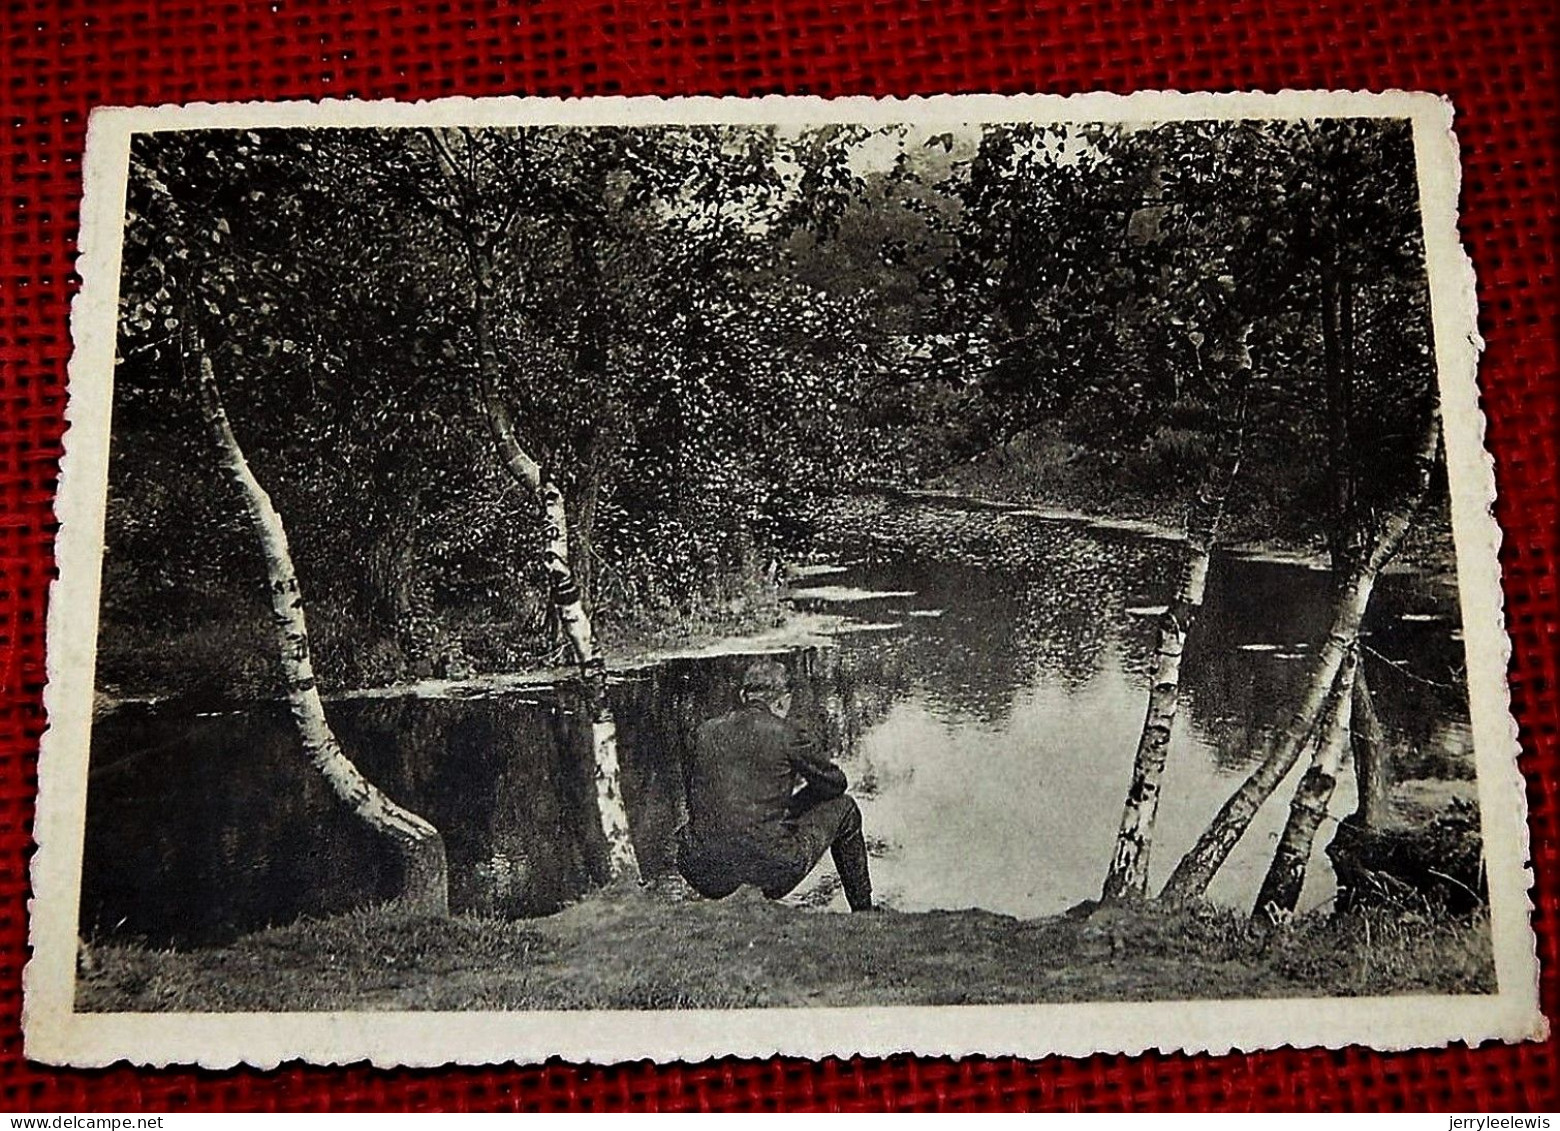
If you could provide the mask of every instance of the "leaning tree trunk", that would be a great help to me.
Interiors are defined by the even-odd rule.
[[[1384,826],[1389,817],[1389,794],[1392,776],[1384,731],[1374,706],[1362,662],[1356,673],[1353,691],[1353,703],[1350,733],[1358,792],[1354,821],[1363,830],[1377,830]]]
[[[1357,691],[1358,642],[1339,674],[1335,713],[1328,719],[1311,764],[1298,787],[1274,856],[1251,915],[1259,923],[1279,924],[1287,921],[1298,905],[1314,844],[1334,792],[1345,746],[1351,731],[1351,709]],[[1422,473],[1399,510],[1404,531],[1428,488],[1429,474],[1438,441],[1438,430],[1432,429],[1426,438],[1427,457],[1421,464]],[[1346,291],[1343,308],[1346,325],[1353,320]],[[1374,565],[1385,564],[1378,552],[1372,555]],[[1364,788],[1361,784],[1361,804],[1365,802]],[[1344,335],[1346,349],[1352,337]],[[1379,748],[1379,721],[1375,737]],[[1363,777],[1357,764],[1357,777]]]
[[[562,491],[518,442],[508,410],[495,390],[493,382],[485,377],[482,390],[483,408],[501,460],[510,475],[530,492],[540,505],[545,536],[544,563],[549,576],[553,606],[570,646],[570,651],[580,671],[590,716],[595,783],[602,830],[608,845],[610,878],[615,879],[638,877],[638,865],[622,793],[615,722],[606,693],[605,657],[596,649],[591,622],[570,563],[567,513]],[[485,330],[480,332],[484,366],[496,366],[496,358]]]
[[[1379,525],[1374,546],[1339,589],[1333,624],[1320,651],[1304,699],[1260,765],[1231,796],[1190,851],[1180,861],[1161,894],[1174,903],[1202,897],[1212,879],[1246,831],[1253,816],[1292,769],[1330,696],[1336,695],[1339,672],[1355,645],[1377,575],[1398,549],[1427,490],[1439,442],[1439,416],[1432,403],[1429,423],[1416,456],[1415,478],[1398,507]]]
[[[1257,922],[1276,925],[1287,921],[1297,907],[1318,830],[1325,819],[1334,792],[1349,731],[1354,686],[1357,677],[1358,645],[1349,653],[1337,677],[1336,692],[1319,728],[1310,766],[1299,783],[1273,859],[1258,894],[1252,915]]]
[[[423,818],[397,804],[363,776],[342,749],[327,720],[314,676],[302,597],[281,518],[251,470],[226,415],[210,357],[196,341],[201,412],[218,451],[221,470],[239,492],[264,558],[272,611],[286,683],[288,705],[307,757],[338,798],[361,820],[394,843],[403,864],[402,899],[411,906],[438,915],[448,914],[448,875],[444,843],[437,829]]]
[[[1337,678],[1353,648],[1376,575],[1361,573],[1352,578],[1341,595],[1332,626],[1316,662],[1304,698],[1281,733],[1273,741],[1263,760],[1226,802],[1193,847],[1178,864],[1160,895],[1169,902],[1182,902],[1201,897],[1226,858],[1245,833],[1253,817],[1295,765],[1305,745],[1315,731],[1318,717],[1330,709],[1330,701],[1338,696]]]
[[[1136,751],[1132,775],[1113,854],[1102,891],[1103,902],[1144,897],[1147,891],[1149,855],[1170,739],[1179,704],[1180,668],[1188,633],[1203,604],[1213,547],[1229,489],[1240,466],[1240,433],[1223,444],[1190,509],[1187,522],[1187,554],[1177,595],[1160,619],[1154,668],[1145,719]]]
[[[600,820],[609,848],[609,870],[612,879],[637,876],[638,868],[621,793],[615,728],[606,694],[605,664],[594,643],[592,627],[570,560],[566,508],[562,492],[518,441],[510,416],[497,391],[503,373],[492,332],[491,298],[496,289],[492,231],[483,230],[469,207],[472,173],[463,173],[448,134],[435,126],[422,132],[431,154],[459,205],[453,210],[435,208],[465,244],[470,267],[479,371],[479,408],[487,419],[500,460],[511,477],[527,490],[540,509],[545,532],[544,562],[550,579],[552,607],[579,668],[592,726],[593,756]]]

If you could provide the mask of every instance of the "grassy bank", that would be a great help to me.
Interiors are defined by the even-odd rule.
[[[260,932],[225,947],[177,952],[122,945],[95,946],[84,957],[77,1008],[88,1011],[635,1009],[1051,1002],[1381,994],[1421,991],[1486,993],[1494,988],[1487,925],[1480,919],[1435,925],[1383,917],[1306,918],[1277,935],[1262,935],[1234,913],[1215,909],[1109,909],[1087,916],[1022,921],[977,910],[857,916],[801,911],[740,895],[724,902],[674,902],[652,894],[600,893],[548,918],[514,921],[461,917],[431,920],[386,907]]]

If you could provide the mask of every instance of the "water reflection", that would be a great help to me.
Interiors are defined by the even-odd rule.
[[[1023,916],[1050,914],[1098,893],[1142,716],[1155,619],[1133,610],[1164,603],[1179,567],[1175,547],[1140,535],[954,506],[885,504],[875,516],[835,535],[847,571],[828,577],[831,586],[889,595],[815,605],[896,628],[840,635],[834,647],[799,649],[786,658],[798,690],[794,710],[837,754],[863,807],[879,895],[904,910],[977,906]],[[217,941],[262,925],[347,908],[386,894],[394,870],[385,851],[338,808],[303,763],[284,712],[269,706],[208,718],[175,707],[119,709],[95,727],[82,907],[83,932],[189,945]],[[547,914],[580,894],[599,876],[605,849],[593,814],[586,731],[568,695],[533,689],[470,699],[389,698],[336,701],[330,713],[348,753],[390,793],[432,819],[446,835],[454,909],[504,915]],[[1268,731],[1284,721],[1328,618],[1325,572],[1221,556],[1184,667],[1185,708],[1171,747],[1151,882],[1159,883],[1241,777]],[[1446,594],[1402,575],[1387,577],[1373,608],[1371,646],[1403,667],[1366,660],[1380,716],[1405,765],[1451,777],[1471,760],[1454,606]],[[682,762],[699,722],[730,709],[746,656],[678,660],[630,674],[613,686],[627,801],[642,868],[652,876],[672,869],[672,834],[683,818]],[[1210,894],[1234,903],[1251,900],[1284,813],[1274,807],[1258,821]],[[844,908],[826,863],[792,899]],[[1317,866],[1303,902],[1325,900],[1332,879]],[[1347,778],[1333,810],[1353,804]]]

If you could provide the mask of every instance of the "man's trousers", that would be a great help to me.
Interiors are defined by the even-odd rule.
[[[746,883],[757,887],[770,899],[779,899],[796,888],[828,850],[831,854],[851,910],[866,910],[872,906],[870,875],[859,807],[847,794],[816,802],[805,788],[792,800],[791,813],[771,835],[735,837],[698,845],[680,844],[677,856],[679,869],[698,892],[709,898],[724,898]]]

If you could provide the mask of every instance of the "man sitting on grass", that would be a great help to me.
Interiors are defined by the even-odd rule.
[[[783,666],[772,661],[752,663],[743,676],[738,710],[706,722],[698,732],[688,776],[689,822],[679,831],[678,868],[699,894],[716,899],[727,897],[744,884],[754,885],[772,900],[792,892],[829,849],[852,911],[872,910],[871,888],[860,810],[846,793],[846,774],[818,748],[807,732],[787,718],[792,700]]]

